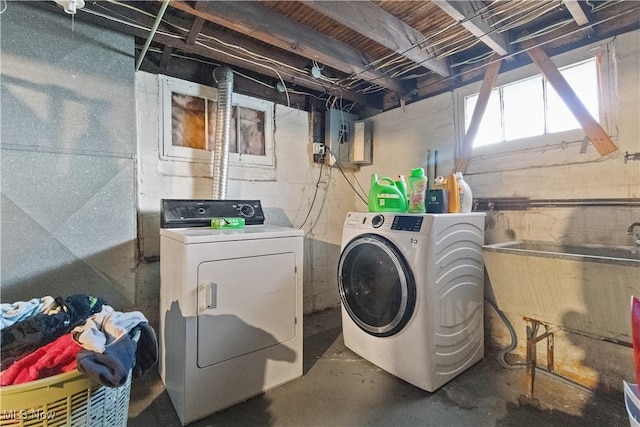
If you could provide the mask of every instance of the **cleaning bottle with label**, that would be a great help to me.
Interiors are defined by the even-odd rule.
[[[459,191],[456,176],[453,174],[448,176],[446,182],[448,194],[448,213],[460,213],[460,206]]]
[[[455,174],[458,186],[460,208],[460,212],[467,213],[472,211],[472,206],[473,202],[471,189],[467,182],[465,181],[462,172],[456,172]]]
[[[383,177],[378,179],[376,174],[372,174],[371,179],[371,185],[368,196],[368,210],[371,212],[406,212],[407,208],[406,198],[393,180],[388,177]]]
[[[409,178],[408,199],[408,212],[415,213],[425,213],[426,211],[425,201],[427,182],[427,177],[425,176],[423,167],[413,169]]]
[[[426,211],[428,213],[448,213],[448,198],[446,182],[446,178],[439,176],[435,176],[432,188],[427,190]]]
[[[395,182],[396,185],[402,194],[408,206],[407,186],[405,180],[404,175],[399,175],[397,180]]]

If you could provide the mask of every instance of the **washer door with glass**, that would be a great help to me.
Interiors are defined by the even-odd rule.
[[[402,254],[387,238],[374,234],[363,234],[350,241],[341,253],[338,268],[338,281],[340,294],[343,306],[351,318],[361,329],[374,336],[390,336],[399,332],[409,321],[414,310],[416,297],[416,287],[413,274]]]

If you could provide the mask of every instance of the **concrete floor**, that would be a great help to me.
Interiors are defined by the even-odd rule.
[[[523,369],[503,369],[498,362],[496,354],[489,352],[484,359],[434,393],[423,391],[385,372],[345,348],[342,338],[339,310],[330,310],[305,317],[304,366],[303,377],[191,424],[195,426],[454,426],[630,426],[622,396],[595,396],[547,376],[537,375],[534,396],[538,401],[537,405],[523,400],[525,374]],[[181,426],[178,417],[156,371],[152,371],[133,382],[128,425],[132,427],[165,426]]]

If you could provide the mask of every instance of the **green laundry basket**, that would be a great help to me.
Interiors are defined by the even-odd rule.
[[[91,426],[118,427],[127,425],[131,380],[131,371],[125,384],[116,388],[101,386],[76,369],[69,372],[27,383],[10,386],[0,387],[0,426],[55,426],[86,427]]]

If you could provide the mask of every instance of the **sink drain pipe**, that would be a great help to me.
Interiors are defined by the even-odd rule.
[[[506,361],[506,356],[517,347],[517,336],[515,330],[505,315],[492,300],[485,298],[484,299],[495,311],[501,319],[509,331],[511,342],[508,346],[500,350],[498,354],[498,359],[501,366],[507,369],[522,369],[526,368],[526,363],[510,363]],[[535,371],[541,373],[568,385],[578,389],[589,396],[594,396],[594,391],[589,388],[556,374],[536,366]]]

